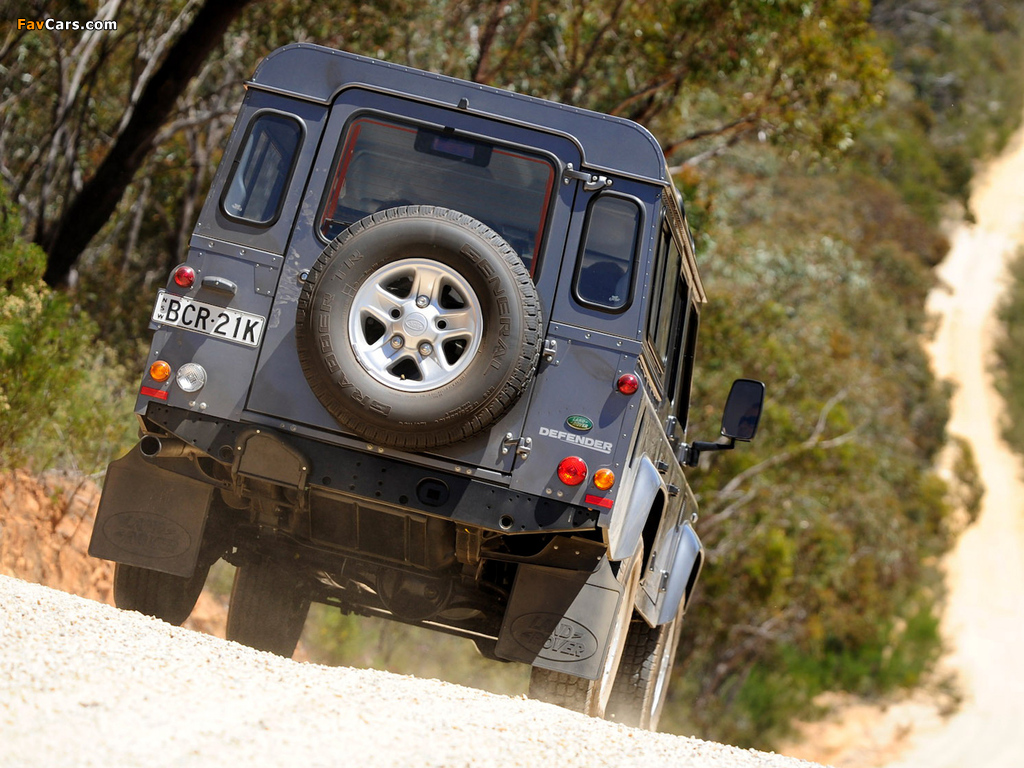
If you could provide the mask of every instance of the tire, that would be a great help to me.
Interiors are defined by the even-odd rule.
[[[409,449],[425,449],[462,440],[485,429],[512,406],[531,381],[539,361],[541,312],[536,290],[522,261],[500,236],[480,222],[453,210],[423,206],[406,206],[384,210],[351,225],[323,251],[303,286],[296,317],[296,344],[302,369],[315,396],[341,426],[376,444]]]
[[[237,567],[230,600],[226,632],[227,639],[261,650],[290,658],[294,652],[303,628],[311,603],[308,585],[293,570],[271,558],[260,557]]]
[[[634,602],[642,568],[642,548],[638,551],[627,565],[623,582],[625,586],[610,633],[611,637],[600,677],[595,681],[569,674],[536,667],[532,668],[528,696],[532,698],[554,704],[594,717],[604,717],[613,688],[628,633]]]
[[[115,606],[124,610],[133,610],[157,618],[174,625],[180,625],[188,618],[196,603],[205,583],[210,567],[197,567],[192,577],[183,577],[116,562],[113,589]]]
[[[642,618],[635,617],[631,623],[623,655],[609,702],[606,717],[620,723],[653,731],[657,728],[666,699],[682,622],[678,614],[673,620],[663,625],[651,628]]]

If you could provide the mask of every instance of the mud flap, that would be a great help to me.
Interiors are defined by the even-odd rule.
[[[623,588],[616,579],[607,560],[602,558],[600,566],[592,573],[532,565],[520,565],[495,650],[499,657],[592,680],[597,679],[602,668],[610,633]]]
[[[90,556],[185,577],[193,575],[202,541],[202,537],[214,490],[213,486],[162,468],[156,463],[146,459],[137,444],[129,453],[109,465],[89,549]],[[168,459],[164,461],[189,461],[185,459]]]

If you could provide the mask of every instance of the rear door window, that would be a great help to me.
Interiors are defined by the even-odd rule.
[[[362,115],[349,122],[328,185],[318,230],[323,238],[330,241],[355,221],[382,210],[403,205],[432,205],[460,211],[490,226],[512,246],[532,273],[535,254],[539,252],[556,177],[552,161],[525,151],[454,132],[394,122],[379,116]]]

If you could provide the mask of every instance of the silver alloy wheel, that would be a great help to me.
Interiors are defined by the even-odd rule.
[[[466,279],[451,266],[431,259],[411,258],[393,262],[377,270],[357,290],[349,320],[349,336],[353,350],[360,364],[377,381],[399,391],[422,392],[440,388],[457,378],[468,366],[479,349],[482,332],[482,313],[478,297]]]

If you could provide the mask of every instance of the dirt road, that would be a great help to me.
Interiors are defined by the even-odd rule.
[[[971,204],[978,220],[975,226],[961,226],[953,235],[951,251],[939,272],[949,291],[935,291],[929,304],[944,319],[931,351],[937,374],[956,383],[950,431],[971,441],[987,489],[980,518],[962,537],[948,561],[949,600],[942,629],[953,651],[947,663],[961,673],[966,698],[960,711],[940,728],[916,731],[909,749],[891,768],[951,768],[958,767],[1017,768],[1024,765],[1024,530],[1024,486],[1021,462],[998,437],[1003,403],[993,387],[990,366],[996,322],[994,312],[1005,283],[1005,264],[1024,243],[1024,133],[1020,132],[1006,152],[977,180]]]

